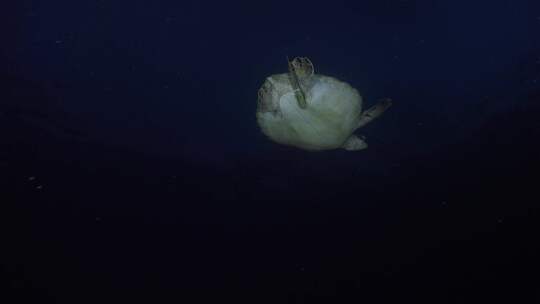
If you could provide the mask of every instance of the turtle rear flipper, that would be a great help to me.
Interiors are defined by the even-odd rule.
[[[363,126],[372,121],[378,117],[392,105],[392,100],[389,98],[385,98],[381,100],[376,104],[365,111],[361,113],[358,124],[357,128],[363,127]]]
[[[365,142],[363,136],[361,139],[360,137],[355,135],[351,135],[346,141],[343,145],[342,148],[349,151],[356,151],[366,149],[369,145]]]

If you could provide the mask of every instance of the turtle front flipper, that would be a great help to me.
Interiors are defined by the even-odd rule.
[[[357,128],[363,127],[363,126],[372,121],[378,117],[389,108],[392,104],[392,100],[389,98],[385,98],[381,100],[376,104],[365,111],[361,113],[358,124]]]
[[[290,61],[287,57],[290,82],[295,94],[299,107],[303,109],[307,108],[306,94],[302,84],[313,75],[314,71],[313,65],[309,59],[305,57],[297,57]]]

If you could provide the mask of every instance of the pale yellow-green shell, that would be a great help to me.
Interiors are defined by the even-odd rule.
[[[258,123],[264,134],[275,142],[308,150],[326,150],[340,148],[348,150],[359,150],[367,148],[367,144],[364,139],[353,134],[356,129],[372,121],[383,113],[392,103],[390,99],[384,99],[366,111],[362,112],[362,98],[358,91],[348,84],[335,78],[314,73],[314,67],[310,60],[304,57],[298,57],[289,62],[288,58],[288,73],[278,74],[267,77],[258,93],[257,116]]]
[[[277,74],[267,78],[260,91],[257,113],[257,121],[264,134],[273,140],[279,143],[309,150],[325,150],[343,147],[357,127],[362,109],[362,99],[358,91],[346,83],[335,78],[316,74],[309,77],[303,85],[307,103],[307,108],[300,108],[287,74]]]

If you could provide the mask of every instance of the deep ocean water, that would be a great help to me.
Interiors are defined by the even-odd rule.
[[[540,300],[538,280],[540,250],[537,240],[540,223],[538,188],[540,121],[540,5],[533,1],[492,1],[480,4],[463,1],[337,1],[325,4],[144,1],[117,2],[93,1],[28,1],[6,4],[0,29],[4,37],[0,52],[0,261],[1,303],[107,303],[112,302],[179,303],[247,302],[252,303],[478,303],[489,302],[532,303]],[[361,130],[370,144],[368,150],[311,152],[274,144],[259,131],[255,117],[257,91],[268,75],[286,72],[286,57],[307,56],[314,62],[316,72],[342,79],[360,90],[367,106],[384,97],[393,98],[394,105],[376,121]]]

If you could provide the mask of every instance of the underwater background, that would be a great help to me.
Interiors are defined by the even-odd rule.
[[[412,1],[400,0],[316,2],[144,1],[45,1],[23,0],[0,3],[0,178],[0,303],[209,303],[233,301],[251,303],[482,303],[486,302],[529,303],[540,302],[539,190],[540,148],[540,1]],[[367,150],[310,152],[276,144],[263,135],[255,119],[257,92],[268,75],[287,72],[286,57],[307,56],[314,62],[315,72],[339,78],[360,90],[366,107],[387,96],[394,104],[383,116],[361,130],[370,145]]]

